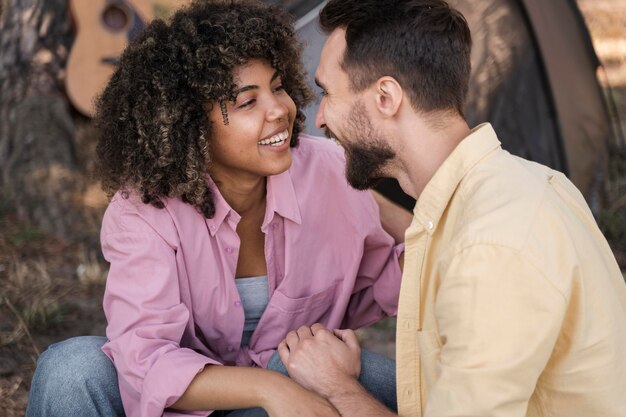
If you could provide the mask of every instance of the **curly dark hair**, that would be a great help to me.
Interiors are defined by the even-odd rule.
[[[301,61],[301,45],[295,38],[292,17],[280,8],[243,0],[207,0],[195,2],[177,11],[168,22],[158,19],[151,22],[139,37],[126,48],[114,73],[103,93],[96,102],[96,124],[100,135],[97,149],[98,175],[109,198],[118,191],[137,191],[144,203],[163,209],[163,199],[177,197],[192,205],[208,219],[215,213],[213,196],[206,180],[210,164],[211,126],[206,109],[215,104],[222,106],[225,124],[227,120],[224,103],[232,99],[234,68],[256,58],[267,60],[281,75],[283,86],[298,108],[294,124],[291,146],[297,146],[297,138],[303,127],[304,115],[301,110],[312,98]]]

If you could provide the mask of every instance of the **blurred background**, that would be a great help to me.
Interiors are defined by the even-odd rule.
[[[124,46],[153,18],[164,18],[185,0],[0,0],[0,399],[5,417],[23,416],[36,359],[48,344],[77,335],[104,335],[105,323],[100,305],[108,266],[101,257],[98,238],[100,219],[108,201],[93,176],[96,133],[92,124],[93,100],[106,83]],[[466,16],[473,32],[472,79],[465,112],[471,126],[490,120],[508,151],[564,171],[584,194],[623,271],[626,266],[626,0],[553,0],[542,2],[526,0],[451,0]],[[296,27],[306,47],[304,57],[311,81],[325,37],[317,30],[316,17],[322,2],[313,0],[266,0],[290,10],[296,16]],[[395,321],[390,318],[358,333],[366,348],[394,357]],[[393,181],[383,182],[378,189],[402,205],[411,209],[414,201],[402,193]],[[315,103],[307,111],[309,132],[318,133],[313,126]]]

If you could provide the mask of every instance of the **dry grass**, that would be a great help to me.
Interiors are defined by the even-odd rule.
[[[63,322],[62,299],[69,295],[70,289],[62,289],[61,285],[52,281],[48,271],[48,267],[43,259],[23,262],[16,260],[9,264],[8,276],[0,286],[0,305],[5,306],[15,315],[15,327],[7,332],[0,332],[0,347],[17,342],[27,335],[32,342],[30,331],[37,332],[57,325]]]
[[[68,243],[48,236],[31,225],[19,223],[9,204],[0,202],[0,300],[0,401],[2,408],[0,415],[11,417],[24,415],[31,378],[38,355],[46,346],[58,340],[80,334],[103,334],[104,320],[100,305],[106,271],[106,265],[100,260],[96,251],[81,243]]]

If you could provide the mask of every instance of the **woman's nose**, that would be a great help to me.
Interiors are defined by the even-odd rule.
[[[271,102],[268,111],[268,120],[272,121],[286,117],[289,111],[288,106],[279,99],[274,98]]]

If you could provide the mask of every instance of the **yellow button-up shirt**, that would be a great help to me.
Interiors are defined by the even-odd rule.
[[[582,196],[565,176],[544,166],[513,156],[503,150],[491,126],[486,124],[475,129],[458,146],[439,169],[421,194],[414,210],[414,218],[405,236],[405,261],[397,324],[397,383],[399,416],[453,417],[540,416],[569,417],[626,417],[626,285],[613,255]]]

